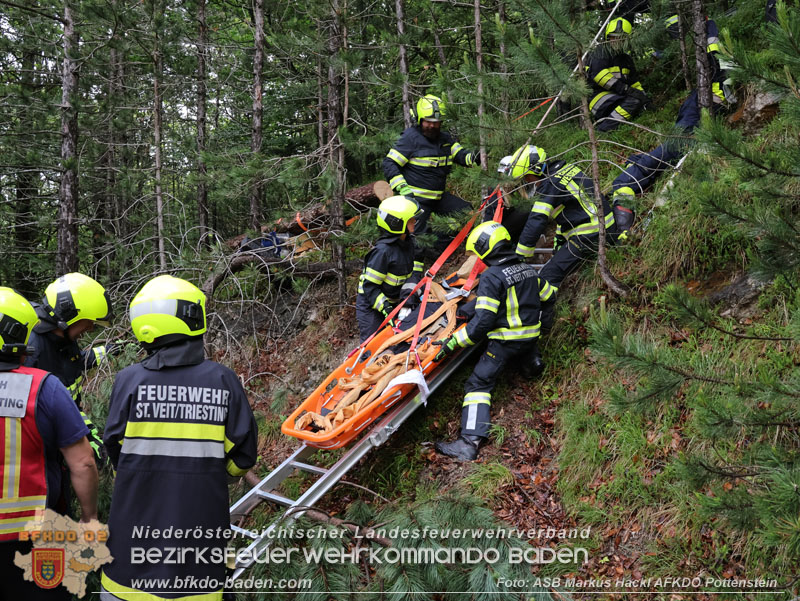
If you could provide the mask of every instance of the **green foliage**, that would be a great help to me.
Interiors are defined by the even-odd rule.
[[[513,476],[508,468],[501,464],[492,462],[477,464],[473,470],[465,480],[466,483],[471,486],[475,494],[483,498],[494,498],[499,494],[502,488],[513,483]]]

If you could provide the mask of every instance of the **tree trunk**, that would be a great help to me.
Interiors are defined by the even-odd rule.
[[[263,0],[254,0],[253,14],[255,31],[254,35],[253,88],[253,107],[251,148],[253,163],[257,162],[262,147],[263,93],[263,71],[265,38],[264,33],[264,5]],[[253,176],[253,181],[250,194],[250,227],[258,230],[261,218],[261,203],[262,189],[260,181],[260,175],[257,171]]]
[[[440,64],[443,68],[447,66],[447,60],[439,34],[439,27],[431,4],[429,4],[429,9],[433,26],[434,43],[439,57]]]
[[[196,127],[197,131],[198,171],[197,204],[200,243],[209,247],[208,228],[208,211],[207,168],[204,156],[206,149],[206,134],[207,88],[206,57],[208,46],[208,30],[205,11],[206,5],[206,0],[197,0],[198,39],[197,50],[198,59],[197,68],[197,108]]]
[[[329,61],[328,72],[328,107],[327,114],[328,122],[329,166],[334,176],[334,186],[331,202],[330,211],[332,224],[331,233],[332,258],[338,272],[338,290],[340,303],[345,304],[347,300],[345,280],[346,279],[344,248],[337,238],[344,230],[343,208],[346,185],[346,177],[344,157],[344,148],[338,134],[338,128],[342,125],[341,102],[341,91],[342,79],[337,66],[336,56],[344,46],[341,37],[343,18],[340,0],[332,0],[330,30],[328,40]]]
[[[165,244],[164,203],[162,185],[162,101],[160,85],[163,72],[163,58],[161,50],[159,32],[155,31],[153,58],[154,67],[153,90],[154,96],[153,100],[154,146],[155,173],[154,178],[157,219],[156,229],[159,264],[161,270],[166,272],[167,266]],[[159,3],[153,7],[158,14],[154,14],[153,23],[158,23],[163,12],[163,6]]]
[[[623,297],[628,295],[628,290],[609,271],[606,258],[606,237],[605,218],[603,202],[603,196],[600,190],[599,159],[597,141],[594,125],[590,116],[588,100],[586,96],[582,96],[581,101],[583,118],[588,131],[592,158],[591,167],[592,180],[594,185],[596,214],[599,224],[598,255],[598,266],[602,279],[613,292]],[[582,52],[578,50],[578,73],[585,74]]]
[[[676,13],[678,16],[679,42],[680,48],[680,54],[682,71],[686,90],[689,91],[692,89],[690,72],[689,68],[688,57],[685,39],[685,21],[682,12],[676,9]]]
[[[505,40],[506,25],[507,24],[505,2],[501,0],[498,5],[497,19],[499,42],[500,66],[501,79],[504,83],[500,100],[500,105],[504,119],[508,124],[509,112],[508,73],[508,66],[506,62],[507,52]]]
[[[485,112],[483,88],[484,83],[482,69],[483,64],[482,43],[482,31],[480,5],[480,0],[474,0],[473,6],[474,10],[474,25],[476,56],[476,70],[478,75],[477,84],[479,136],[479,150],[481,161],[481,167],[485,172],[487,161],[486,144],[484,128],[484,116]],[[488,193],[484,186],[481,197],[485,197]]]
[[[317,68],[316,72],[317,78],[317,107],[316,111],[317,123],[317,127],[318,147],[322,148],[325,144],[325,120],[324,116],[325,110],[325,101],[323,91],[323,75],[322,58],[320,55],[317,60]],[[318,29],[322,27],[318,21],[317,25]]]
[[[74,57],[78,51],[79,38],[75,26],[72,0],[67,0],[64,4],[63,42],[64,56],[62,68],[61,137],[61,154],[62,172],[59,193],[57,264],[57,275],[77,271],[79,267],[77,213],[78,193],[78,158],[77,154],[78,132],[77,109],[75,105],[78,92],[78,67]]]
[[[405,23],[404,18],[405,0],[396,0],[395,4],[398,35],[400,39],[399,50],[399,62],[400,72],[403,78],[402,89],[402,103],[405,128],[411,127],[412,123],[410,110],[411,106],[408,63],[407,58],[407,51],[405,41]]]
[[[28,249],[34,248],[37,236],[36,219],[34,215],[33,199],[38,196],[38,182],[39,176],[26,151],[22,148],[20,153],[21,161],[15,176],[14,259],[10,261],[13,272],[13,279],[16,290],[25,296],[37,295],[41,292],[33,288],[31,280],[31,256],[27,254]],[[24,50],[22,57],[17,116],[19,139],[23,141],[33,128],[31,120],[30,102],[34,89],[33,71],[35,62],[34,51]]]
[[[703,9],[702,0],[692,0],[691,7],[691,14],[696,63],[697,69],[697,82],[698,104],[701,109],[710,109],[712,105],[711,90],[711,72],[706,51],[707,39],[705,28],[705,21]]]

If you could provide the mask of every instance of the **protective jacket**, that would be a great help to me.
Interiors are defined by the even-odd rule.
[[[374,310],[384,315],[388,314],[394,304],[400,301],[402,287],[409,282],[418,282],[422,274],[422,263],[414,260],[414,244],[413,237],[409,236],[403,241],[400,236],[388,234],[378,239],[373,249],[367,254],[359,281],[357,304],[357,310]]]
[[[404,131],[397,142],[390,150],[383,161],[383,171],[392,188],[398,192],[408,186],[419,201],[437,201],[442,197],[446,184],[446,179],[451,170],[453,163],[469,167],[475,164],[476,158],[475,154],[464,149],[449,132],[441,132],[437,140],[432,140],[424,136],[420,126],[412,126]]]
[[[113,593],[108,599],[139,600],[147,589],[133,589],[132,578],[167,578],[172,584],[176,577],[195,583],[176,590],[208,595],[207,601],[219,600],[225,574],[224,557],[217,556],[225,546],[223,532],[229,525],[228,475],[241,476],[256,462],[257,430],[253,414],[239,379],[233,371],[213,361],[204,360],[202,338],[196,338],[161,348],[140,363],[126,368],[117,375],[113,386],[104,439],[112,462],[117,469],[109,520],[109,549],[116,560],[103,571],[102,588]],[[131,547],[159,549],[166,555],[168,547],[192,547],[183,563],[147,562],[133,564]],[[176,534],[157,538],[145,533],[153,529]],[[200,556],[194,556],[194,548],[207,550]],[[211,578],[203,585],[197,583],[205,577]],[[159,590],[169,591],[174,584]]]
[[[25,367],[21,367],[8,371],[0,371],[0,449],[2,456],[0,463],[0,492],[0,541],[17,540],[19,532],[23,531],[25,523],[41,515],[46,507],[47,494],[46,461],[45,445],[36,423],[37,407],[42,382],[49,375],[44,371]]]
[[[34,353],[26,358],[25,365],[39,368],[54,374],[67,388],[78,406],[83,406],[81,397],[84,372],[100,364],[106,358],[104,347],[97,347],[87,350],[81,350],[77,343],[65,337],[58,336],[52,332],[59,326],[53,322],[51,317],[41,305],[34,304],[40,322],[36,325],[30,337],[29,344],[35,348]]]
[[[539,277],[534,266],[520,262],[519,257],[510,251],[487,259],[488,269],[481,274],[478,290],[474,316],[465,327],[457,331],[455,335],[456,342],[463,347],[477,343],[486,338],[506,342],[531,341],[537,339],[540,333],[540,316],[543,303],[554,301],[553,287]]]
[[[595,192],[593,181],[576,166],[559,161],[545,167],[545,179],[536,183],[536,198],[522,233],[516,252],[523,257],[532,257],[535,252],[535,245],[550,219],[555,219],[557,226],[557,235],[569,240],[574,237],[597,235],[599,231],[599,220],[596,213]],[[606,199],[604,197],[603,202],[606,229],[611,228],[614,224],[614,218]]]
[[[592,52],[585,68],[592,86],[596,93],[606,91],[616,94],[624,95],[630,87],[643,91],[633,59],[627,53],[614,51],[607,47],[599,47]]]

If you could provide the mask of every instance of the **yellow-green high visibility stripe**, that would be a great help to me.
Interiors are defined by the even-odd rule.
[[[457,153],[463,150],[463,146],[458,142],[456,142],[452,144],[450,153],[450,157],[454,157],[458,154]]]
[[[435,168],[441,165],[446,166],[448,158],[445,156],[443,157],[417,157],[413,158],[408,161],[409,164],[424,167],[431,167]]]
[[[407,185],[405,178],[402,174],[394,176],[389,183],[392,189],[396,190],[400,187]]]
[[[163,422],[140,422],[128,421],[125,432],[125,437],[145,438],[186,439],[221,441],[225,440],[225,426],[221,424],[187,423]]]
[[[464,399],[462,403],[462,407],[471,405],[476,404],[484,404],[491,405],[491,394],[487,392],[470,392],[466,393]]]
[[[424,266],[423,262],[419,261],[414,261],[413,271],[416,272],[422,272],[424,268]]]
[[[599,109],[598,104],[602,105],[601,100],[602,100],[611,94],[612,92],[604,91],[597,94],[590,102],[589,107],[592,112],[596,112],[597,109]]]
[[[232,460],[228,460],[226,466],[226,470],[228,474],[235,477],[239,477],[245,475],[250,469],[240,468]]]
[[[614,191],[613,196],[615,198],[619,196],[628,196],[635,197],[635,192],[632,188],[628,186],[624,186]]]
[[[469,337],[466,330],[465,326],[457,331],[454,335],[454,337],[458,345],[462,347],[473,345],[474,343]]]
[[[490,297],[482,296],[477,298],[475,308],[476,310],[479,309],[487,310],[494,313],[497,313],[500,303],[499,301]]]
[[[371,268],[367,267],[364,271],[362,275],[365,280],[378,285],[382,284],[386,278],[387,274],[385,274]]]
[[[96,364],[99,365],[106,359],[107,355],[105,346],[99,346],[91,348],[95,357]]]
[[[532,213],[536,213],[543,214],[550,217],[552,212],[554,208],[553,206],[547,203],[537,201],[533,205],[531,211]]]
[[[118,600],[123,601],[222,601],[223,590],[206,593],[176,597],[164,597],[140,591],[117,583],[110,578],[103,572],[101,576],[101,586],[100,601],[114,601]]]
[[[405,166],[408,161],[408,159],[398,151],[392,147],[387,154],[387,157],[391,159],[396,162],[400,167]]]
[[[127,437],[120,453],[131,455],[157,456],[172,457],[185,457],[211,459],[223,459],[225,451],[222,440],[188,440],[153,438],[133,438]]]
[[[529,247],[519,242],[516,248],[516,253],[524,257],[530,257],[534,256],[535,252],[535,247]]]
[[[546,301],[553,295],[555,291],[555,287],[554,287],[548,282],[544,280],[544,286],[542,286],[540,290],[539,295],[541,301]]]
[[[394,286],[399,285],[406,281],[411,275],[411,273],[403,275],[398,275],[390,273],[386,273],[385,282],[390,285]]]
[[[523,326],[507,328],[500,328],[490,331],[487,337],[491,339],[510,341],[524,340],[537,338],[540,334],[540,325],[538,322],[536,325],[530,326]]]
[[[384,305],[390,300],[383,293],[379,293],[379,294],[374,303],[372,308],[381,312],[385,312]]]
[[[518,299],[514,285],[512,287],[508,289],[506,305],[507,312],[506,317],[508,323],[511,328],[522,327],[522,321],[519,312],[519,304]]]
[[[614,83],[622,77],[620,67],[614,66],[601,70],[594,78],[595,82],[602,87],[607,88],[614,84]]]
[[[439,190],[431,190],[414,186],[410,186],[414,195],[421,198],[431,200],[438,200],[441,198],[443,191]]]
[[[617,113],[620,116],[625,120],[630,120],[631,116],[631,114],[626,110],[619,106],[615,108],[613,112]]]
[[[679,19],[678,15],[676,14],[665,19],[664,24],[665,22],[665,28],[669,28],[669,27],[678,23],[678,19]]]

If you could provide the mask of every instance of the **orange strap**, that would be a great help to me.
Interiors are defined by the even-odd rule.
[[[552,97],[546,99],[538,105],[532,109],[514,119],[512,122],[515,122],[523,118],[556,98],[557,97]]]
[[[296,223],[298,224],[303,231],[308,231],[308,229],[302,222],[300,216],[300,212],[297,212],[295,218]]]

